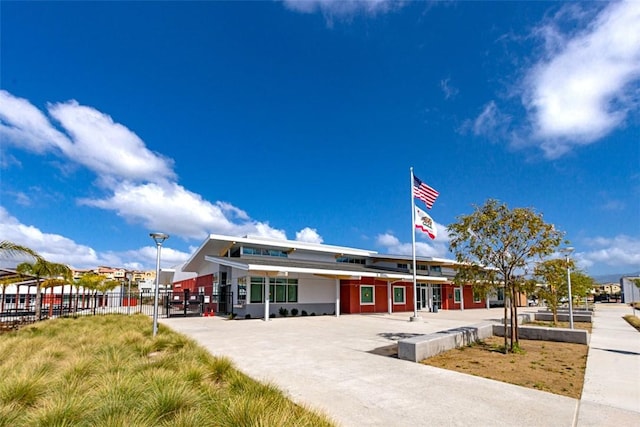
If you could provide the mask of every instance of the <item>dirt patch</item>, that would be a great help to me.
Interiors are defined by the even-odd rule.
[[[494,336],[476,344],[448,351],[424,360],[420,363],[442,368],[562,395],[579,399],[582,391],[588,350],[588,346],[579,344],[529,340],[520,340],[521,352],[517,353],[503,354],[500,350],[504,343],[504,338]]]

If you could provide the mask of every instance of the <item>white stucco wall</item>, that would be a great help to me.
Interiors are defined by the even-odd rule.
[[[314,276],[301,276],[298,280],[298,301],[301,303],[326,303],[335,302],[336,294],[335,286],[336,280]]]

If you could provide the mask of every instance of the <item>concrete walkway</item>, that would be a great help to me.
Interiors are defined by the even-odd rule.
[[[633,312],[629,306],[621,304],[597,304],[589,349],[583,390],[578,413],[578,426],[625,426],[640,425],[640,333],[623,319],[623,316]]]
[[[602,399],[612,386],[619,387],[619,377],[628,375],[638,380],[638,348],[624,346],[623,341],[639,342],[640,336],[632,327],[629,331],[617,322],[620,318],[618,311],[606,309],[596,321],[588,361],[584,400],[579,400],[374,354],[404,337],[434,332],[502,317],[502,309],[453,311],[421,314],[423,321],[409,322],[410,313],[387,315],[360,315],[278,318],[265,322],[261,320],[244,320],[228,321],[218,317],[206,318],[161,319],[162,323],[193,338],[215,355],[229,357],[241,371],[258,380],[274,384],[296,402],[328,414],[340,426],[466,426],[471,425],[494,426],[546,426],[635,425],[640,418],[636,386],[630,380],[620,393],[625,397],[623,404],[618,398]],[[618,372],[619,358],[628,359],[624,373]],[[606,382],[597,376],[601,372],[608,373]],[[592,351],[599,353],[592,360]],[[612,332],[610,323],[617,326]],[[624,332],[624,336],[618,334],[618,329]]]

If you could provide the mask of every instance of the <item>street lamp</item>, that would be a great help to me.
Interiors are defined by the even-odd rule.
[[[570,254],[574,251],[574,247],[568,247],[561,250],[562,253],[565,254],[566,264],[567,262],[567,273],[568,291],[569,313],[569,317],[570,329],[574,329],[573,311],[572,300],[571,280],[570,275],[570,271],[571,271],[569,262],[569,258]]]
[[[130,294],[131,287],[131,283],[133,275],[133,273],[131,272],[127,272],[125,273],[125,277],[127,280],[128,285],[127,292],[127,314],[130,315],[131,299],[131,292]]]
[[[157,334],[158,324],[157,326],[158,316],[159,285],[160,263],[161,247],[163,242],[169,238],[169,235],[162,233],[150,233],[150,237],[155,241],[157,248],[156,273],[156,279],[154,300],[153,315],[153,336],[155,337]]]

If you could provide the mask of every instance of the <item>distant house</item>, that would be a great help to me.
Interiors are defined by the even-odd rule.
[[[296,311],[301,314],[333,314],[409,312],[414,310],[413,262],[411,256],[383,255],[373,251],[337,246],[286,240],[276,240],[259,237],[241,237],[210,235],[183,265],[175,269],[176,275],[171,282],[173,293],[186,292],[190,295],[204,295],[205,311],[235,314],[239,316],[264,318],[278,314],[281,310]],[[452,281],[457,263],[452,260],[429,257],[417,257],[415,292],[418,310],[485,308],[500,301],[491,302],[474,293],[472,286],[457,287]],[[195,277],[177,278],[187,273],[193,273]]]

